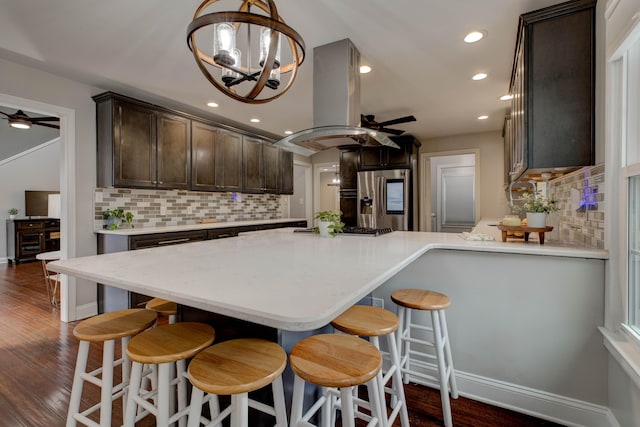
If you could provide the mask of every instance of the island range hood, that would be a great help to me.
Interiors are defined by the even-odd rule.
[[[331,148],[348,145],[400,147],[382,132],[360,127],[360,76],[359,69],[360,53],[348,38],[314,48],[313,75],[313,128],[304,130],[285,137],[274,144],[290,151],[306,156]]]

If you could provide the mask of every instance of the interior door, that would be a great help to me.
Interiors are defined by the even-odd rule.
[[[457,233],[471,230],[475,225],[475,166],[438,166],[438,185],[437,204],[438,208],[437,223],[437,231]]]

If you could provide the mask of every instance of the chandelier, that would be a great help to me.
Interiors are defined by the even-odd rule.
[[[245,103],[257,104],[269,102],[281,96],[290,88],[304,59],[305,51],[304,41],[296,31],[287,25],[279,15],[273,0],[240,0],[242,3],[238,11],[229,11],[202,13],[219,0],[205,0],[196,10],[193,21],[187,27],[187,42],[199,68],[205,76],[216,88],[232,98]],[[196,41],[203,45],[214,46],[208,52],[199,48]],[[281,41],[283,37],[288,48],[281,51]],[[281,76],[289,77],[285,85],[281,85]]]

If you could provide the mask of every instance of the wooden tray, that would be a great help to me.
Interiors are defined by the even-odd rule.
[[[539,237],[539,243],[544,244],[544,233],[554,230],[552,226],[540,227],[511,226],[502,225],[500,222],[497,227],[501,232],[503,242],[507,242],[507,231],[518,232],[524,232],[524,241],[528,243],[529,233],[533,232],[537,232]]]

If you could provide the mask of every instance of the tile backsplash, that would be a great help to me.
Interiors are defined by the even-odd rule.
[[[156,190],[109,188],[96,188],[94,196],[94,229],[102,229],[104,223],[102,212],[107,209],[122,208],[126,211],[131,211],[134,215],[133,226],[138,227],[153,227],[175,225],[186,225],[199,223],[204,219],[214,218],[219,222],[226,222],[250,220],[277,219],[282,218],[282,196],[273,194],[258,194],[199,192],[176,190]]]
[[[605,229],[604,225],[605,207],[604,176],[605,166],[603,164],[589,167],[585,167],[549,182],[549,197],[557,200],[560,210],[552,215],[550,219],[551,225],[557,226],[560,235],[556,235],[559,240],[585,244],[600,249],[604,248],[604,241]]]

